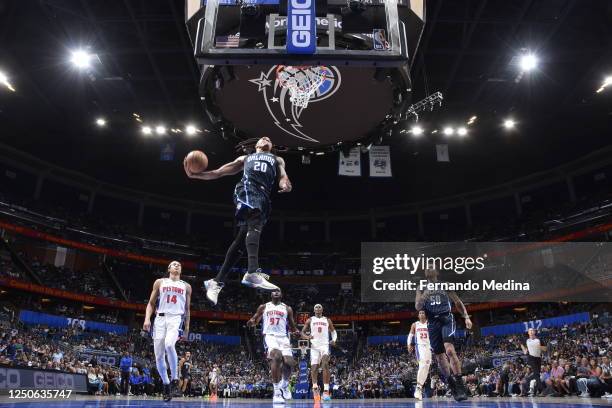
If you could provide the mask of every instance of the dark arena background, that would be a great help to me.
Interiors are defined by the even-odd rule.
[[[543,407],[612,406],[612,1],[599,0],[0,0],[0,406],[27,407],[297,406],[302,407]],[[320,303],[329,328],[330,353],[312,373],[311,361],[319,347],[305,335],[290,333],[287,346],[274,345],[252,317],[263,303],[266,330],[277,321],[290,317],[287,308],[270,301],[272,286],[278,286],[301,331]],[[438,270],[442,282],[507,282],[498,293],[471,286],[455,290],[459,300],[445,301],[449,291],[414,292],[399,284],[430,278]],[[403,254],[414,258],[481,259],[485,269],[465,271],[439,264],[410,270],[393,260]],[[428,372],[414,355],[411,331],[419,307],[425,309],[428,327],[417,334],[435,349]],[[195,149],[206,153],[209,171],[233,162],[225,177],[192,169],[182,158]],[[269,147],[263,136],[272,141],[272,153],[284,159],[287,179],[277,158],[257,162]],[[168,328],[159,350],[152,336],[164,323]],[[178,342],[174,316],[190,325]],[[240,249],[223,269],[226,252],[234,240]],[[281,351],[295,360],[280,373]],[[180,281],[174,280],[172,261],[181,262]],[[166,370],[181,381],[165,386]],[[186,293],[191,293],[189,310],[180,310]],[[218,303],[209,301],[215,287]]]

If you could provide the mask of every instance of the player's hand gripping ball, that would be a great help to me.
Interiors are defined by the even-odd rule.
[[[185,158],[183,163],[185,172],[188,176],[204,172],[208,166],[208,159],[205,153],[201,151],[196,150],[190,152]]]

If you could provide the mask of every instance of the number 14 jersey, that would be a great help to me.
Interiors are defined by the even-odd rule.
[[[175,281],[169,278],[163,278],[159,290],[159,298],[158,302],[157,313],[161,313],[179,315],[183,315],[185,312],[186,298],[186,289],[187,285],[184,281],[180,280]]]

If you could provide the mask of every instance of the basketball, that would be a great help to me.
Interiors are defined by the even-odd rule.
[[[193,173],[200,173],[206,170],[208,166],[208,159],[205,153],[199,150],[195,150],[190,152],[186,157],[185,160],[188,169]]]

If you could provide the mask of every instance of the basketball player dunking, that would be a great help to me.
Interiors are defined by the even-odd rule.
[[[189,384],[192,380],[191,372],[192,362],[191,358],[191,354],[188,350],[184,356],[179,362],[179,369],[180,375],[179,388],[184,397],[185,396]]]
[[[466,328],[471,330],[472,324],[464,304],[454,292],[448,292],[441,290],[430,291],[426,290],[422,293],[417,289],[415,302],[416,310],[424,310],[428,321],[428,332],[432,348],[436,358],[440,372],[446,381],[456,401],[468,399],[461,375],[461,363],[454,348],[453,339],[455,335],[456,326],[451,307],[451,300],[456,305],[465,321]],[[426,269],[425,276],[429,282],[434,283],[438,281],[439,273],[434,269]]]
[[[418,313],[419,320],[411,325],[411,327],[407,342],[408,349],[410,353],[416,350],[416,357],[418,361],[417,386],[414,395],[415,399],[419,400],[423,400],[423,387],[428,376],[432,358],[431,349],[429,338],[427,317],[424,310],[420,310]],[[416,349],[414,344],[416,341]]]
[[[282,294],[279,288],[271,292],[271,301],[265,304],[260,305],[254,315],[246,324],[250,327],[255,327],[261,320],[263,324],[264,343],[267,350],[267,357],[270,362],[272,379],[274,388],[273,403],[282,403],[292,398],[289,388],[289,379],[293,368],[295,364],[287,328],[289,328],[293,334],[302,335],[296,326],[292,308],[281,302]]]
[[[268,282],[269,276],[261,272],[258,258],[260,235],[270,213],[270,196],[278,180],[279,193],[291,192],[292,186],[285,170],[285,161],[271,152],[273,145],[269,137],[263,137],[255,144],[256,152],[245,156],[241,156],[232,162],[224,165],[218,169],[195,174],[190,171],[186,161],[184,165],[185,173],[191,178],[206,180],[211,180],[230,175],[234,175],[243,170],[242,180],[235,186],[234,199],[236,207],[236,216],[239,230],[227,252],[222,267],[215,278],[205,281],[206,295],[210,302],[216,305],[218,300],[218,296],[229,271],[241,256],[240,245],[245,242],[248,258],[248,269],[242,280],[242,284],[250,287],[269,290],[279,289],[276,285]]]
[[[329,390],[330,378],[329,363],[330,353],[329,349],[330,341],[330,332],[331,334],[331,345],[334,346],[337,339],[337,335],[331,319],[323,316],[323,309],[322,305],[318,304],[314,306],[314,316],[308,318],[302,330],[302,336],[310,339],[311,346],[310,350],[311,368],[311,376],[313,387],[313,393],[315,397],[315,402],[319,397],[318,374],[319,365],[322,369],[324,388],[323,401],[327,401],[331,400],[330,389]]]
[[[154,311],[156,315],[152,333],[157,369],[164,385],[163,395],[164,401],[169,401],[179,393],[178,387],[179,383],[178,376],[178,359],[175,347],[176,342],[179,338],[188,339],[190,320],[190,303],[192,290],[190,285],[180,279],[182,268],[180,262],[174,261],[168,265],[169,277],[157,279],[154,283],[148,304],[147,304],[143,330],[151,331],[151,318]],[[172,379],[172,384],[168,376],[166,362],[167,357]]]

